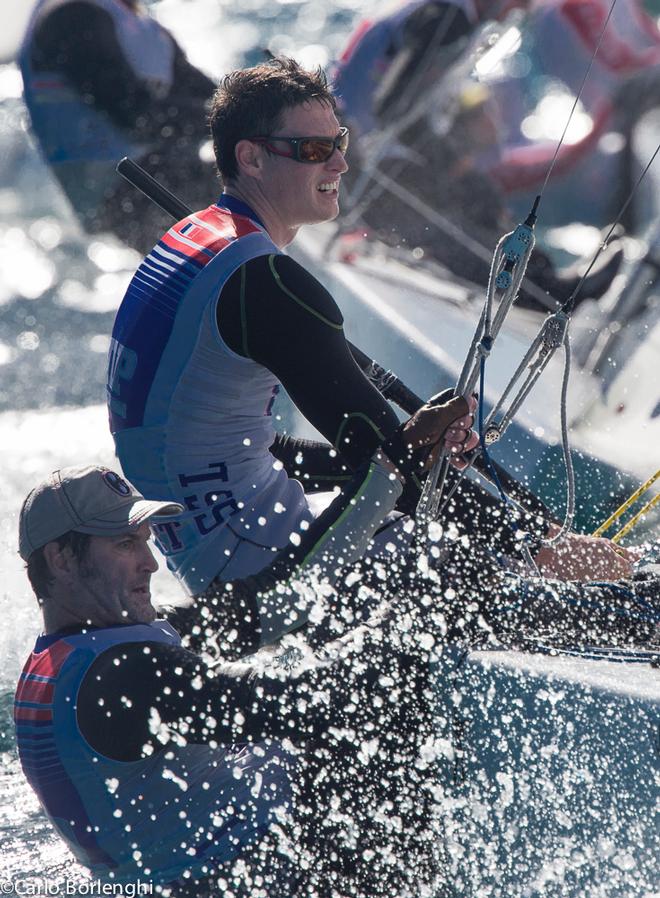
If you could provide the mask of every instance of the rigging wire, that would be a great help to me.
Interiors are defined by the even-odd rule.
[[[556,542],[564,535],[574,515],[575,503],[574,474],[568,443],[568,428],[566,415],[568,383],[570,372],[570,348],[568,328],[573,304],[581,286],[599,255],[603,250],[660,151],[660,143],[642,171],[621,208],[606,237],[594,256],[587,270],[564,306],[548,317],[523,360],[505,388],[500,399],[491,412],[486,423],[486,430],[494,427],[498,439],[503,435],[549,360],[551,353],[546,352],[538,367],[532,360],[537,348],[545,342],[544,333],[553,321],[563,321],[564,329],[561,341],[565,351],[565,362],[560,409],[561,413],[562,448],[568,483],[566,517],[560,532],[549,541],[541,541],[546,545]],[[527,367],[531,370],[526,381],[515,396],[498,424],[494,424],[494,419],[514,385]],[[614,537],[618,541],[642,515],[660,500],[659,496],[644,507],[625,529]],[[440,517],[457,487],[456,482],[439,509]],[[477,453],[485,451],[483,447],[475,452],[468,461],[468,469],[472,465]],[[616,514],[605,523],[609,524],[616,518]],[[628,506],[624,504],[618,512],[624,511]],[[465,475],[467,468],[459,474],[461,478]],[[592,535],[601,535],[601,528]]]
[[[609,11],[602,28],[595,48],[579,88],[565,126],[558,143],[544,180],[539,196],[543,195],[556,163],[559,153],[564,141],[574,114],[602,43],[606,30],[615,8],[617,0],[612,0]]]

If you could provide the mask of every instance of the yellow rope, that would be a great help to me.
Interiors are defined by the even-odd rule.
[[[641,517],[645,515],[650,509],[660,502],[660,493],[659,493],[642,507],[612,538],[613,543],[617,543],[628,533]]]
[[[660,469],[643,484],[602,524],[593,532],[592,536],[600,536],[631,507],[637,499],[645,493],[660,477]],[[618,542],[623,536],[629,532],[638,520],[660,501],[660,494],[659,494],[644,505],[640,511],[635,514],[632,519],[618,531],[612,539],[614,542]]]

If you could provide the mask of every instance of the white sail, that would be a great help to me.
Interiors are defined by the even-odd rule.
[[[10,0],[12,1],[3,5],[3,26],[0,30],[0,64],[11,62],[17,54],[31,12],[37,0]]]

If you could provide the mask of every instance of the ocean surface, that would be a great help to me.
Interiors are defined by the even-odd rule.
[[[22,882],[20,894],[46,894],[66,883],[84,885],[88,877],[53,833],[21,774],[14,746],[11,706],[16,678],[39,629],[39,617],[16,551],[17,512],[30,486],[56,468],[85,461],[112,464],[112,450],[103,402],[106,352],[115,311],[139,258],[111,238],[91,239],[83,234],[32,142],[21,97],[21,77],[10,58],[29,4],[20,0],[2,0],[8,20],[0,48],[0,680],[0,894],[19,894],[3,884],[9,881]],[[346,0],[240,0],[160,0],[151,9],[184,46],[192,62],[217,77],[229,69],[263,59],[263,48],[294,55],[306,64],[326,64],[343,46],[354,22],[379,4]],[[182,596],[166,571],[158,573],[156,591],[164,598],[176,600]],[[598,203],[589,213],[585,247],[593,244]],[[554,228],[557,246],[562,246],[562,228]]]

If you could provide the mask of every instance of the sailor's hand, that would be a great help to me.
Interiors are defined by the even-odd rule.
[[[407,443],[414,450],[424,447],[429,447],[430,451],[424,467],[427,471],[433,466],[443,448],[447,450],[454,465],[460,468],[466,467],[465,454],[475,448],[478,443],[478,437],[472,430],[476,405],[475,397],[454,397],[440,403],[442,396],[433,398],[419,409],[403,427],[403,436]]]
[[[607,539],[578,534],[569,534],[555,546],[550,548],[543,547],[536,556],[535,561],[542,575],[556,579],[580,581],[601,580],[616,580],[629,578],[632,574],[632,565],[636,559],[636,553],[619,547]],[[547,536],[551,537],[559,531],[556,525],[552,525]]]

